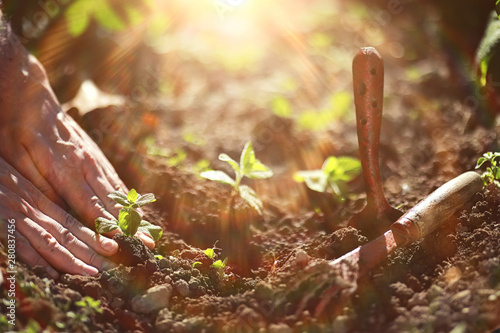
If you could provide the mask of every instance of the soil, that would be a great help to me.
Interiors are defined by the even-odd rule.
[[[58,280],[49,279],[42,269],[19,264],[16,285],[16,328],[68,332],[476,332],[492,332],[500,327],[500,192],[494,185],[486,186],[430,235],[394,253],[358,281],[352,291],[323,264],[370,241],[360,230],[348,225],[350,219],[365,206],[366,196],[361,175],[348,183],[349,196],[341,203],[330,193],[317,193],[292,180],[295,171],[320,168],[326,157],[346,155],[359,158],[352,96],[346,115],[317,130],[305,129],[298,124],[299,111],[307,106],[320,109],[336,91],[352,93],[351,62],[359,47],[367,46],[366,33],[337,13],[338,20],[317,21],[302,32],[304,38],[317,33],[329,34],[341,47],[304,53],[282,33],[256,66],[234,70],[202,60],[184,50],[174,48],[164,66],[166,76],[175,78],[167,96],[101,108],[74,117],[103,150],[127,185],[141,193],[154,193],[158,200],[144,211],[147,220],[163,227],[164,234],[151,254],[144,246],[140,258],[134,255],[117,260],[121,264],[94,277],[63,274]],[[473,90],[469,81],[457,78],[448,49],[443,46],[438,21],[417,34],[413,27],[426,25],[426,15],[413,11],[415,5],[407,4],[401,15],[394,15],[377,46],[385,61],[385,99],[380,149],[380,168],[388,203],[405,212],[445,182],[466,171],[474,169],[476,161],[485,151],[499,151],[500,122],[498,109],[491,109],[486,101],[500,98],[494,91]],[[211,168],[232,173],[228,166],[216,158],[222,151],[237,160],[245,141],[254,143],[256,157],[271,168],[275,176],[266,180],[245,180],[264,202],[264,214],[259,215],[227,185],[210,182],[199,177],[199,161],[208,161]],[[269,90],[288,97],[295,110],[291,117],[278,116],[269,110]],[[314,312],[333,284],[340,287],[319,315]],[[99,309],[79,305],[86,295],[100,301]],[[286,91],[281,82],[290,77],[297,81],[297,87]],[[0,252],[0,264],[4,277],[7,265],[6,250]],[[220,270],[212,264],[227,257],[227,266]],[[349,12],[349,5],[337,3],[340,13]],[[216,250],[212,259],[203,252],[208,247]],[[0,304],[0,313],[7,314],[7,303]],[[8,326],[0,321],[0,330]],[[434,16],[440,13],[429,7]]]

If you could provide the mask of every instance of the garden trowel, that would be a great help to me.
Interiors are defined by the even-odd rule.
[[[337,259],[310,266],[302,275],[301,282],[315,279],[316,291],[320,291],[320,300],[315,309],[315,316],[319,316],[330,302],[334,299],[340,304],[357,289],[357,280],[381,262],[398,247],[406,246],[419,239],[426,236],[435,230],[446,221],[477,192],[482,189],[483,183],[479,174],[469,171],[445,183],[392,224],[389,230],[382,235],[366,244],[357,248]],[[297,313],[301,313],[312,298],[317,298],[318,294],[308,293],[300,302]]]

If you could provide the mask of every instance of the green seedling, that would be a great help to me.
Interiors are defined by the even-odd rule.
[[[298,171],[294,175],[294,180],[297,182],[305,182],[307,187],[314,191],[321,192],[326,192],[330,189],[332,190],[335,197],[340,201],[344,201],[347,190],[346,184],[360,173],[361,169],[361,165],[360,161],[354,158],[344,156],[342,157],[329,156],[325,161],[321,169],[317,170]]]
[[[240,157],[240,163],[238,163],[226,154],[220,154],[219,159],[226,162],[231,166],[235,173],[236,177],[235,179],[232,178],[224,172],[219,170],[211,170],[200,173],[200,176],[207,179],[230,185],[233,187],[233,195],[238,194],[253,208],[262,216],[263,210],[263,203],[257,196],[255,191],[247,185],[240,185],[242,178],[246,177],[254,179],[263,179],[271,177],[273,173],[269,168],[256,159],[254,151],[251,142],[247,142],[245,145]]]
[[[226,266],[228,260],[227,256],[224,260],[225,261],[220,260],[220,259],[213,263],[212,265],[215,269],[219,270],[223,270]]]
[[[102,315],[103,311],[101,307],[100,308],[101,302],[100,300],[96,300],[93,298],[89,296],[85,296],[79,301],[75,302],[75,305],[82,308],[87,312],[90,314],[93,314],[98,313]]]
[[[226,257],[223,261],[221,260],[220,259],[212,263],[212,267],[214,267],[223,277],[224,271],[224,270],[228,261],[228,257]],[[207,248],[204,252],[204,253],[208,258],[213,259],[214,259],[215,253],[214,248]],[[193,268],[197,266],[198,265],[202,265],[202,262],[194,262],[192,265]]]
[[[122,230],[123,234],[130,237],[134,236],[139,231],[151,235],[154,240],[158,240],[161,236],[163,231],[161,227],[153,225],[149,222],[142,219],[142,214],[136,209],[150,203],[156,201],[154,194],[150,193],[143,195],[138,194],[135,189],[131,189],[127,194],[117,191],[111,193],[107,196],[109,197],[119,204],[123,206],[120,210],[118,220],[111,220],[101,217],[97,218],[95,221],[95,228],[97,233],[100,234],[108,233],[118,228]]]
[[[90,319],[97,314],[102,314],[103,310],[101,307],[101,301],[95,299],[89,296],[85,296],[79,301],[75,302],[75,305],[80,308],[77,312],[71,311],[67,312],[67,317],[71,318],[76,322],[89,322]]]
[[[215,254],[215,253],[213,248],[209,248],[205,250],[204,253],[204,254],[211,259],[213,259],[213,258]]]
[[[485,186],[491,184],[495,184],[500,189],[500,166],[498,162],[497,158],[500,158],[500,152],[488,152],[483,154],[483,156],[479,158],[476,165],[476,169],[480,168],[485,162],[489,162],[490,166],[486,168],[486,171],[482,173],[481,177]]]

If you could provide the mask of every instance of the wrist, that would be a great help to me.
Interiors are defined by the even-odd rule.
[[[1,68],[5,66],[5,62],[9,61],[9,65],[13,65],[13,63],[18,62],[22,59],[26,59],[28,53],[22,44],[17,36],[12,30],[9,22],[5,20],[0,10],[0,63],[2,64]]]

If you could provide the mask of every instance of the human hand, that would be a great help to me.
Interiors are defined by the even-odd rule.
[[[118,250],[118,245],[115,241],[103,236],[98,236],[51,201],[45,196],[33,185],[4,160],[0,157],[0,239],[6,243],[8,238],[14,240],[16,257],[31,266],[42,265],[51,277],[57,278],[59,274],[56,270],[74,274],[89,275],[96,275],[98,271],[114,265],[102,256],[111,256]],[[14,224],[13,228],[7,225]],[[13,233],[7,232],[13,229]]]
[[[92,139],[78,126],[74,120],[63,112],[50,86],[43,68],[39,62],[24,49],[24,47],[13,37],[6,38],[11,42],[0,46],[2,53],[0,53],[0,98],[0,133],[0,155],[46,196],[62,207],[65,201],[88,226],[93,226],[96,217],[112,218],[117,217],[119,209],[114,201],[106,196],[114,190],[126,191],[126,188],[107,159]],[[154,241],[144,233],[139,236],[148,247],[154,248]]]

